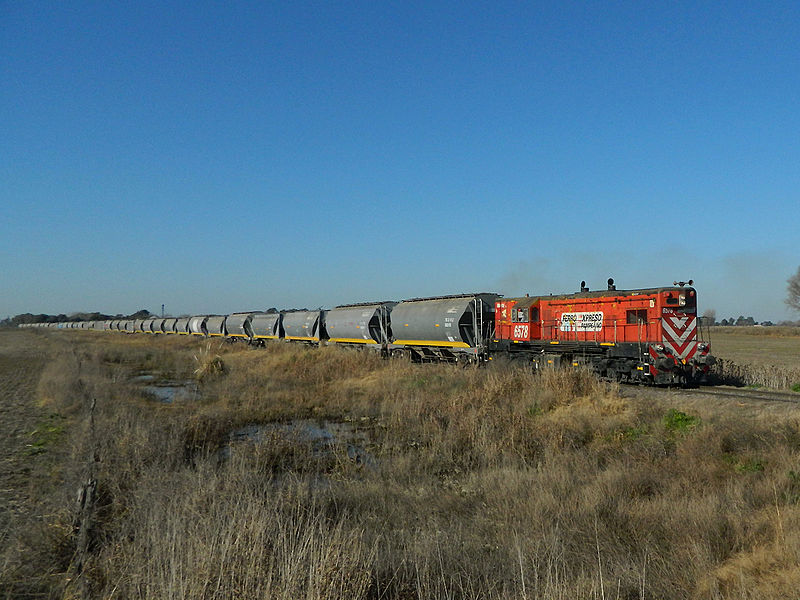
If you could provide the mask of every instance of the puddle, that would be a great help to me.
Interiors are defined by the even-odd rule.
[[[133,382],[138,383],[150,382],[155,380],[155,376],[151,374],[140,374],[132,379]]]
[[[162,403],[172,403],[176,401],[182,401],[194,399],[197,391],[196,386],[191,382],[166,382],[145,386],[144,390]]]
[[[130,380],[138,384],[145,384],[142,389],[156,400],[163,403],[172,403],[176,401],[190,400],[196,398],[197,388],[196,383],[192,381],[157,381],[156,375],[149,373],[141,373]]]
[[[220,451],[221,458],[225,459],[229,458],[234,447],[246,443],[256,444],[275,443],[285,443],[308,444],[313,454],[319,457],[329,456],[337,452],[344,451],[348,459],[371,470],[377,467],[377,462],[373,455],[364,449],[368,439],[366,431],[357,429],[350,423],[327,421],[320,422],[299,419],[283,423],[252,424],[232,431],[229,435],[228,442]]]

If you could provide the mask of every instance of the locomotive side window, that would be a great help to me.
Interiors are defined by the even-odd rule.
[[[538,322],[539,320],[539,308],[537,307],[532,307],[531,310],[531,322]]]
[[[635,309],[633,310],[628,310],[626,316],[626,320],[627,324],[647,324],[647,309]]]

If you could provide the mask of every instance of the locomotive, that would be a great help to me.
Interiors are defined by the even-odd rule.
[[[675,282],[669,287],[618,290],[610,278],[606,290],[590,291],[582,281],[580,293],[506,298],[498,294],[483,293],[408,299],[400,302],[377,302],[341,305],[331,309],[239,312],[228,315],[197,315],[188,317],[50,324],[57,327],[110,330],[130,333],[177,334],[227,338],[262,345],[272,340],[312,344],[326,344],[360,347],[381,352],[384,357],[400,357],[416,362],[452,362],[465,365],[483,364],[499,358],[530,365],[534,369],[568,366],[584,366],[605,379],[661,385],[684,384],[704,379],[714,361],[709,343],[702,339],[697,312],[697,294],[692,282]]]
[[[572,294],[501,299],[496,302],[496,322],[492,348],[493,352],[531,360],[537,368],[566,364],[587,366],[601,376],[614,380],[661,384],[683,384],[704,378],[714,361],[709,344],[698,336],[697,294],[691,282],[675,282],[673,287],[617,291],[612,279],[608,279],[608,290],[592,292],[581,282],[581,292]]]

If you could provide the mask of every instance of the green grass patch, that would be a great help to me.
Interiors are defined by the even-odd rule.
[[[762,472],[764,469],[764,465],[762,460],[753,458],[745,458],[737,463],[735,466],[736,471],[740,473],[749,473]]]
[[[612,437],[618,441],[625,442],[629,442],[636,441],[649,434],[650,432],[649,428],[646,424],[641,426],[628,426],[616,432]]]
[[[800,393],[800,383],[796,383],[790,387],[793,392]]]
[[[764,472],[764,461],[758,458],[748,457],[741,458],[731,454],[726,454],[724,457],[725,462],[733,467],[734,470],[738,473],[749,473]]]
[[[64,434],[64,428],[62,422],[64,417],[57,413],[53,413],[48,417],[47,421],[41,423],[29,434],[33,440],[26,446],[26,453],[30,455],[36,455],[44,452]]]
[[[676,409],[670,409],[664,417],[663,419],[663,423],[668,432],[685,434],[693,430],[699,425],[701,421],[699,417],[692,416]]]

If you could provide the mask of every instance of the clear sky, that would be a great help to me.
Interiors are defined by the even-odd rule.
[[[167,2],[0,2],[0,317],[22,313],[89,311],[129,313],[141,308],[178,314],[308,306],[477,291],[514,295],[577,291],[582,278],[596,289],[611,275],[622,289],[671,284],[674,279],[695,279],[701,310],[715,308],[718,318],[750,314],[759,320],[797,318],[785,308],[786,280],[800,264],[800,2]]]

